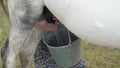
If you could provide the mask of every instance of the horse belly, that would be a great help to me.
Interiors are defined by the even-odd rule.
[[[114,0],[75,0],[77,1],[69,0],[45,0],[45,4],[56,17],[69,29],[75,34],[79,37],[93,44],[97,45],[106,46],[104,47],[119,48],[120,50],[120,10],[119,5],[120,7],[120,1],[118,0],[112,1]]]

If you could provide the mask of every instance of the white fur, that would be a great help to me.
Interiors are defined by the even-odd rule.
[[[66,27],[83,40],[84,40],[90,43],[97,45],[103,46],[105,47],[116,48],[120,49],[120,7],[119,9],[120,4],[120,0],[88,0],[56,0],[45,0],[45,4],[50,10]]]
[[[11,26],[9,38],[9,41],[8,54],[6,62],[6,68],[15,68],[16,58],[17,54],[18,55],[20,56],[20,60],[23,68],[31,68],[31,62],[33,54],[36,48],[38,43],[42,36],[41,37],[42,33],[41,31],[34,28],[33,27],[35,22],[41,14],[43,9],[44,4],[43,1],[44,0],[35,0],[37,1],[29,0],[8,0],[9,11],[10,15],[11,22]]]

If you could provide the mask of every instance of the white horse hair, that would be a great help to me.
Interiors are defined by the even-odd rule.
[[[42,12],[44,4],[43,0],[38,0],[34,1],[30,0],[8,0],[9,13],[11,22],[11,25],[9,37],[8,42],[9,40],[9,45],[7,51],[4,64],[6,64],[2,66],[5,68],[15,68],[16,59],[17,55],[19,55],[21,64],[22,66],[22,68],[30,68],[32,67],[31,64],[32,57],[36,48],[38,43],[39,43],[42,33],[41,31],[36,29],[37,28],[34,28],[35,21],[39,18]]]

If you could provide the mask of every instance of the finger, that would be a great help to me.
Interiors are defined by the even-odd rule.
[[[40,25],[35,25],[35,28],[39,29],[43,28],[39,26]]]
[[[60,25],[60,22],[55,22],[55,23],[57,26]]]
[[[56,27],[46,27],[48,28],[43,28],[42,31],[57,31],[58,28]]]
[[[47,32],[48,31],[57,31],[57,29],[50,29],[46,30],[43,30]]]
[[[51,29],[55,29],[56,31],[57,27],[57,26],[52,27],[54,26],[37,26],[39,25],[35,26],[36,28],[44,31],[47,30]]]
[[[44,25],[48,22],[45,20],[40,21],[36,22],[37,25]]]
[[[49,27],[50,26],[51,27],[58,26],[55,24],[48,23],[45,19],[45,21],[37,22],[36,25]]]
[[[59,20],[55,17],[53,17],[53,20]]]
[[[54,16],[51,18],[56,19],[58,19]]]
[[[59,25],[47,23],[43,26],[50,27],[57,27]]]

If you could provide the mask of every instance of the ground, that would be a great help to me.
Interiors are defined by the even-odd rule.
[[[87,68],[120,68],[120,50],[115,49],[111,49],[97,46],[90,44],[84,41],[83,42],[83,52],[82,50],[83,57],[87,65]],[[0,50],[5,41],[9,33],[9,28],[10,24],[8,19],[6,17],[2,10],[0,8]],[[2,62],[1,61],[1,57],[0,60],[0,68],[2,68],[1,66]]]

